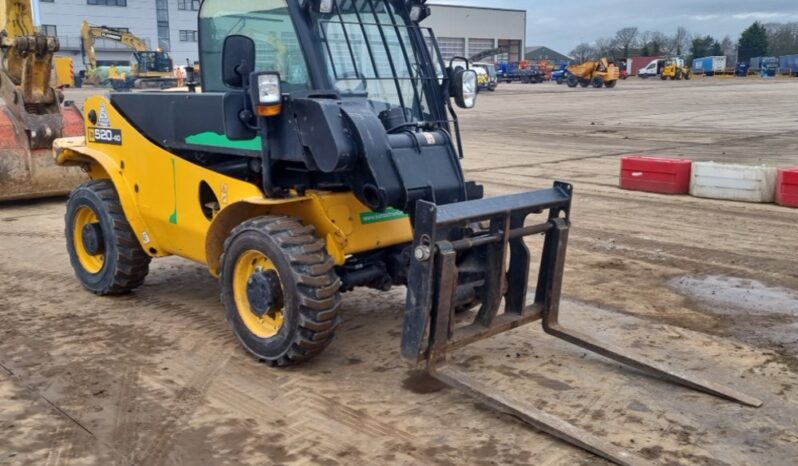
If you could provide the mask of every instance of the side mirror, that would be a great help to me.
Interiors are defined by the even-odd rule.
[[[454,97],[456,105],[461,108],[470,109],[474,107],[476,103],[478,84],[478,78],[477,73],[471,69],[468,70],[459,68],[452,71],[453,77],[451,81],[451,85],[450,94]]]
[[[222,58],[222,80],[228,86],[234,88],[244,88],[250,74],[255,68],[255,43],[251,38],[241,35],[230,35],[224,39]]]

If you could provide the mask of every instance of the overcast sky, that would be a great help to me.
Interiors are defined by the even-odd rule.
[[[622,27],[637,27],[641,30],[660,30],[670,35],[682,24],[693,34],[709,34],[720,40],[728,33],[736,42],[741,31],[755,21],[772,22],[798,21],[798,0],[559,0],[431,0],[431,3],[500,7],[527,10],[527,46],[545,45],[567,55],[579,42],[591,42],[600,36],[609,36]]]

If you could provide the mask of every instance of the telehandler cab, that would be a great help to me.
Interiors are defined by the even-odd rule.
[[[557,321],[573,193],[571,185],[557,181],[550,189],[484,199],[482,187],[466,180],[459,160],[463,154],[454,102],[463,109],[475,106],[477,75],[466,66],[445,66],[432,31],[419,24],[431,12],[423,0],[204,0],[199,15],[202,93],[122,93],[90,98],[86,104],[86,137],[60,139],[55,148],[58,164],[83,166],[93,179],[72,192],[66,212],[66,234],[70,259],[82,286],[99,295],[125,293],[143,284],[151,258],[177,255],[205,264],[221,282],[221,299],[234,334],[252,355],[276,367],[309,360],[333,341],[342,293],[363,286],[386,290],[394,286],[408,287],[400,352],[409,362],[424,363],[429,374],[570,443],[620,464],[644,464],[641,459],[573,425],[519,401],[513,401],[445,364],[450,351],[539,319],[549,334],[671,381],[757,407],[761,402],[726,387],[673,372],[660,363],[634,358],[594,338],[564,329]],[[536,287],[527,301],[531,251],[524,238],[543,235]]]

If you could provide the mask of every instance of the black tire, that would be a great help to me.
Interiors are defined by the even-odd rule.
[[[265,216],[249,220],[235,228],[225,243],[221,264],[220,280],[222,291],[221,298],[227,312],[227,318],[237,338],[250,353],[273,366],[286,366],[307,361],[321,353],[332,341],[339,322],[338,311],[340,303],[340,281],[334,272],[334,260],[327,254],[325,242],[317,237],[313,226],[304,226],[298,219],[282,216]],[[265,337],[259,336],[249,328],[241,314],[236,301],[235,274],[239,261],[253,251],[261,254],[272,262],[280,288],[282,322],[274,335]],[[246,299],[247,306],[253,306],[248,293]],[[254,274],[246,279],[248,288]]]
[[[610,89],[615,87],[617,83],[617,80],[613,81],[605,81],[604,84],[605,87]]]
[[[566,80],[568,87],[572,88],[576,88],[579,84],[579,79],[574,75],[569,75],[567,79]]]
[[[691,80],[692,76],[692,73],[689,72],[685,74],[684,77],[685,80]]]
[[[587,88],[590,85],[591,81],[586,79],[580,79],[579,81],[579,85],[583,88]]]
[[[65,216],[67,247],[71,264],[81,284],[87,289],[98,295],[117,295],[129,292],[142,285],[149,271],[150,256],[142,249],[124,214],[116,191],[111,180],[93,180],[85,183],[76,188],[71,194],[67,204],[67,211]],[[98,245],[102,246],[102,254],[96,254],[90,257],[102,258],[99,270],[93,271],[82,260],[87,252],[82,232],[76,237],[76,221],[85,209],[92,211],[98,221],[91,224],[97,225],[101,234],[95,236]]]
[[[599,89],[603,87],[605,83],[603,78],[600,76],[596,76],[594,77],[593,77],[590,84],[595,88]]]
[[[564,78],[562,76],[558,76],[556,79],[556,83],[559,85],[562,85],[564,82]]]
[[[663,73],[660,77],[663,81],[667,80],[667,76],[664,74]]]

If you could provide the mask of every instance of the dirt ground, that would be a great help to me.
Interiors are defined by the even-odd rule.
[[[560,416],[659,465],[791,465],[798,454],[798,211],[771,205],[756,205],[622,191],[616,187],[620,155],[643,154],[780,166],[798,166],[798,81],[718,80],[671,82],[628,80],[613,90],[571,89],[553,84],[501,86],[497,92],[481,94],[476,111],[462,112],[467,172],[493,195],[549,186],[554,178],[573,182],[576,194],[562,312],[565,323],[618,345],[762,398],[763,408],[749,408],[662,382],[544,335],[535,325],[519,329],[466,349],[455,358],[462,368],[487,383]],[[600,460],[424,378],[400,360],[398,349],[405,290],[381,294],[363,290],[344,296],[343,324],[336,340],[323,356],[302,367],[276,371],[256,362],[238,345],[225,322],[216,281],[200,266],[174,257],[154,262],[144,287],[122,298],[98,298],[82,290],[69,265],[63,239],[64,199],[11,204],[0,207],[0,422],[0,464],[73,465],[262,464],[524,464],[547,465],[603,464]],[[68,98],[85,99],[85,90]]]

